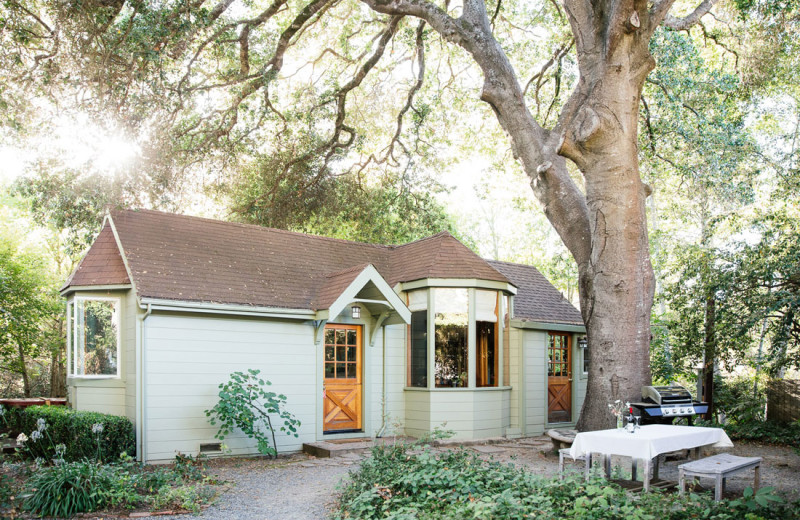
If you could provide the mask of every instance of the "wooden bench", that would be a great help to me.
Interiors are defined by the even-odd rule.
[[[558,429],[551,429],[546,432],[546,435],[550,437],[556,451],[560,450],[563,448],[569,448],[574,441],[577,431],[572,429],[556,430]]]
[[[563,448],[558,450],[559,452],[559,480],[563,480],[564,474],[565,465],[565,461],[566,457],[570,457],[569,452],[569,448]],[[573,460],[584,461],[584,476],[588,479],[591,467],[591,463],[592,459],[590,454],[580,456]]]
[[[680,494],[685,494],[686,476],[715,478],[715,501],[721,500],[727,478],[735,474],[754,468],[755,472],[754,481],[754,490],[758,490],[760,479],[760,465],[762,461],[762,457],[741,457],[728,454],[720,454],[679,465],[679,478]]]

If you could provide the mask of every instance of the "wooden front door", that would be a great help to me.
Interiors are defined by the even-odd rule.
[[[550,332],[548,338],[548,423],[568,422],[572,421],[571,404],[572,374],[571,359],[571,346],[570,335]]]
[[[357,431],[362,429],[362,350],[361,327],[353,325],[334,325],[325,326],[324,343],[324,382],[323,415],[323,432]]]

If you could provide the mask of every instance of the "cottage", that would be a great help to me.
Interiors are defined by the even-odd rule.
[[[260,227],[144,210],[126,210],[109,213],[97,238],[63,289],[68,313],[68,396],[72,407],[127,416],[135,423],[138,459],[149,462],[172,459],[177,452],[190,454],[217,449],[216,432],[203,412],[216,404],[217,386],[233,372],[255,368],[288,398],[287,407],[302,423],[298,437],[278,437],[280,451],[299,451],[304,443],[396,433],[418,436],[444,424],[461,439],[535,435],[554,425],[567,426],[575,421],[584,397],[588,356],[580,313],[532,266],[483,260],[446,232],[400,246],[373,245]],[[233,454],[255,453],[255,446],[243,435],[225,440]]]

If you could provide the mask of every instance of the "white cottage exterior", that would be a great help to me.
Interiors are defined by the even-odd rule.
[[[277,392],[287,395],[287,409],[301,421],[298,438],[277,435],[279,451],[299,451],[306,442],[400,433],[418,437],[444,424],[459,440],[536,435],[550,427],[574,424],[585,394],[587,352],[579,340],[585,332],[579,312],[531,266],[483,260],[446,232],[402,246],[380,246],[151,211],[126,210],[109,214],[98,237],[62,290],[69,315],[68,398],[74,408],[127,416],[135,423],[138,459],[149,462],[172,460],[177,453],[219,455],[219,443],[204,411],[216,404],[218,387],[233,372],[257,368]],[[224,441],[234,456],[256,453],[253,443],[243,435],[233,435]]]

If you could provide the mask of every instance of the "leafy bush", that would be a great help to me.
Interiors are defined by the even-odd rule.
[[[228,382],[220,385],[219,402],[211,409],[205,411],[212,425],[221,424],[215,438],[223,440],[237,427],[249,437],[256,440],[258,451],[263,454],[277,456],[274,428],[270,414],[276,415],[284,421],[279,430],[298,438],[297,428],[302,424],[290,412],[283,410],[287,396],[266,391],[265,387],[272,383],[259,378],[260,370],[249,369],[248,373],[238,372],[232,373]]]
[[[764,422],[767,399],[762,380],[759,385],[754,378],[741,376],[724,378],[716,376],[714,386],[714,405],[717,411],[725,414],[726,420],[736,422]],[[754,394],[754,384],[757,389]]]
[[[795,519],[800,512],[800,504],[763,506],[759,501],[771,503],[769,492],[762,492],[758,500],[752,497],[735,502],[714,503],[710,496],[663,494],[655,492],[632,495],[621,488],[596,477],[587,481],[577,477],[569,477],[562,481],[537,477],[514,465],[483,461],[475,454],[460,450],[435,453],[427,448],[410,450],[406,445],[376,447],[358,470],[351,472],[350,479],[339,496],[339,506],[333,517],[340,519],[401,519],[460,520],[470,518],[494,519],[507,518],[533,518],[549,520],[568,518],[593,519],[628,519],[673,520],[699,518],[715,520],[747,518]]]
[[[66,461],[77,461],[87,458],[108,462],[116,461],[122,453],[135,453],[135,437],[133,425],[130,420],[124,417],[94,412],[78,411],[63,406],[31,406],[20,412],[17,419],[19,430],[28,435],[29,452],[35,456],[40,456],[47,460],[55,457],[55,445],[62,444],[67,447],[63,457]],[[45,435],[41,441],[32,440],[32,432],[37,430],[41,419],[46,423]],[[102,424],[102,432],[92,431],[95,424]]]
[[[766,421],[758,421],[753,420],[738,422],[730,421],[724,424],[720,424],[706,421],[698,421],[697,425],[719,427],[724,429],[731,439],[738,440],[754,441],[775,444],[781,444],[791,446],[797,446],[797,442],[800,437],[800,422],[788,423],[781,423]]]
[[[176,460],[176,465],[148,468],[134,461],[130,456],[124,455],[114,464],[101,464],[89,461],[67,462],[41,468],[27,481],[24,508],[42,516],[70,517],[83,512],[92,512],[107,508],[117,508],[128,509],[147,504],[154,508],[175,507],[197,511],[202,503],[209,501],[217,492],[206,484],[214,483],[207,478],[203,462],[185,458]],[[186,469],[187,464],[192,470]]]
[[[25,484],[30,495],[25,499],[24,508],[42,516],[51,516],[61,518],[69,518],[78,513],[95,511],[106,505],[109,496],[114,490],[115,476],[110,467],[102,466],[92,462],[79,462],[67,463],[41,468]]]

